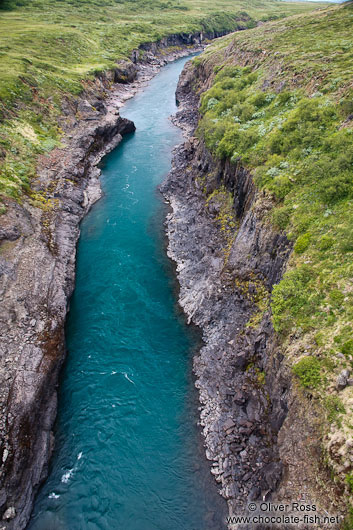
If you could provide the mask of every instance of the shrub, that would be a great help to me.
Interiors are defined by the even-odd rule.
[[[330,293],[329,295],[329,299],[333,306],[335,307],[339,307],[342,303],[344,299],[344,295],[341,291],[337,289],[333,289]]]
[[[348,355],[353,354],[353,339],[350,339],[348,340],[342,344],[341,350],[343,354]]]
[[[346,97],[342,98],[340,101],[340,110],[344,118],[345,118],[350,115],[353,114],[353,92]]]
[[[273,181],[273,186],[270,187],[270,191],[273,191],[276,196],[280,199],[284,199],[285,196],[291,191],[292,185],[290,179],[288,175],[281,174],[281,175],[276,176]]]
[[[284,207],[277,208],[272,211],[271,214],[272,223],[276,226],[283,230],[286,228],[289,222],[292,209],[290,206],[282,206]]]
[[[339,238],[340,242],[339,243],[339,247],[341,251],[345,253],[349,252],[353,252],[353,229],[349,227],[345,227],[340,231]]]
[[[310,233],[306,233],[300,236],[299,236],[294,246],[294,251],[298,254],[302,254],[308,247],[310,243],[311,234]]]
[[[286,91],[282,91],[278,96],[278,104],[282,106],[289,102],[292,96],[291,92]]]
[[[303,387],[313,389],[318,388],[321,382],[321,362],[315,357],[309,356],[303,358],[296,363],[292,368],[293,373],[299,378],[300,382]]]
[[[219,102],[219,100],[215,98],[210,98],[207,103],[207,110],[213,109]]]
[[[339,397],[335,395],[330,395],[332,396],[327,396],[324,401],[324,403],[327,413],[327,418],[330,424],[331,423],[336,422],[338,421],[338,417],[340,414],[344,414],[346,412],[343,404]]]
[[[267,103],[266,94],[263,92],[256,92],[253,96],[249,98],[250,103],[255,106],[255,107],[260,108],[266,104]]]
[[[318,248],[323,251],[323,250],[327,250],[333,246],[334,241],[332,237],[327,235],[325,235],[321,237],[318,243]]]
[[[250,69],[245,69],[238,66],[226,66],[222,68],[219,65],[218,69],[220,69],[217,74],[215,81],[216,82],[221,80],[225,78],[235,78],[239,77],[243,74],[250,71]]]
[[[324,203],[331,204],[345,198],[349,198],[353,196],[352,174],[348,172],[345,172],[338,175],[329,176],[321,181],[318,185],[318,191],[321,196]]]
[[[316,274],[309,266],[304,264],[296,269],[291,270],[284,274],[283,278],[280,283],[274,286],[272,293],[272,299],[271,304],[273,320],[273,324],[276,331],[281,332],[289,331],[294,325],[308,326],[308,318],[310,319],[317,305],[320,303],[321,293],[316,291],[315,286]]]

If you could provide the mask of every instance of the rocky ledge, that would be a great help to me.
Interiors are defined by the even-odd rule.
[[[20,530],[26,526],[32,507],[35,494],[40,484],[46,477],[53,444],[52,426],[56,415],[58,377],[65,355],[64,326],[70,296],[74,288],[76,246],[79,235],[79,223],[92,205],[101,195],[98,164],[102,157],[117,145],[124,135],[135,131],[135,126],[131,121],[121,118],[118,109],[154,76],[164,64],[201,49],[203,35],[171,35],[158,43],[144,45],[133,52],[131,61],[121,61],[114,70],[86,83],[84,92],[79,99],[67,98],[62,104],[63,113],[60,124],[64,132],[63,147],[40,159],[32,196],[24,199],[22,204],[6,199],[7,213],[0,217],[0,331],[2,339],[0,346],[0,422],[1,426],[0,447],[0,530]]]
[[[179,302],[189,319],[202,329],[204,345],[194,360],[194,370],[201,404],[200,421],[203,428],[206,456],[212,463],[211,471],[220,486],[220,492],[228,502],[230,515],[246,513],[248,502],[258,501],[315,503],[324,510],[330,507],[329,497],[318,492],[307,454],[317,439],[317,420],[305,418],[300,401],[292,387],[290,374],[276,339],[268,309],[268,302],[272,288],[281,278],[291,251],[291,245],[284,234],[276,232],[265,219],[272,204],[254,186],[251,175],[240,163],[214,160],[201,140],[192,135],[198,120],[198,98],[194,89],[198,86],[198,94],[207,88],[209,77],[197,78],[197,70],[191,64],[185,68],[178,85],[177,98],[182,107],[173,120],[186,132],[187,140],[175,150],[172,169],[160,189],[170,207],[166,222],[169,257],[176,262],[180,289]],[[293,526],[286,524],[276,528],[307,528],[306,524]],[[253,528],[253,525],[240,525],[235,528]],[[327,528],[323,523],[318,528]]]

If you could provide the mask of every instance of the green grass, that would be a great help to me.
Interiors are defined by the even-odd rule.
[[[27,192],[34,177],[37,157],[60,143],[61,133],[57,125],[57,118],[60,113],[62,97],[69,95],[78,95],[83,89],[82,79],[90,80],[99,72],[114,68],[117,60],[129,57],[132,50],[144,42],[153,41],[174,33],[216,30],[235,30],[239,25],[253,27],[256,21],[283,17],[290,14],[316,9],[318,5],[307,3],[284,3],[273,0],[219,0],[216,4],[208,0],[178,0],[174,2],[158,0],[115,1],[111,0],[2,0],[0,16],[0,193],[19,200],[23,192]]]
[[[327,419],[330,424],[334,422],[340,425],[340,415],[346,413],[345,407],[339,397],[335,395],[330,395],[325,398],[324,403],[326,409],[327,415]]]
[[[217,44],[216,51],[210,50],[203,61],[212,63],[216,72],[213,85],[203,96],[200,109],[202,116],[198,132],[216,157],[240,161],[252,171],[256,185],[270,196],[274,206],[267,220],[279,229],[284,230],[295,245],[289,267],[282,281],[274,287],[272,298],[273,323],[276,331],[286,337],[295,331],[303,335],[320,329],[322,351],[328,355],[343,353],[348,356],[352,353],[353,343],[350,337],[341,335],[351,321],[353,313],[350,284],[352,275],[353,228],[352,210],[353,192],[353,121],[347,121],[353,109],[353,91],[350,85],[350,70],[348,65],[353,63],[353,41],[351,30],[353,19],[353,3],[344,7],[332,8],[314,16],[297,17],[273,24],[271,28],[259,28],[226,39],[224,44]],[[242,46],[253,53],[246,56],[254,64],[246,67],[235,63],[238,51]],[[319,70],[316,55],[313,51],[313,43],[322,40],[327,49]],[[309,52],[306,62],[307,77],[297,80],[297,64],[301,65],[305,50]],[[332,84],[332,69],[337,69],[337,65],[327,60],[337,55],[342,68],[334,75],[341,80]],[[278,60],[272,53],[267,58],[257,47],[260,41],[265,49],[280,50]],[[277,60],[285,66],[285,75],[272,77],[278,69]],[[274,85],[262,90],[269,78]],[[309,32],[314,20],[316,33]],[[328,33],[332,36],[333,31],[336,37],[327,42]],[[237,50],[234,57],[229,54],[230,50]],[[286,41],[286,52],[281,46]]]
[[[351,473],[346,476],[346,481],[352,493],[353,493],[353,474]]]
[[[294,246],[284,277],[273,289],[270,303],[273,324],[298,384],[321,403],[328,430],[333,421],[344,437],[352,437],[353,387],[348,387],[338,395],[335,382],[342,368],[353,368],[353,341],[352,337],[353,301],[352,271],[353,267],[353,93],[351,70],[353,62],[353,2],[331,7],[316,13],[296,16],[224,38],[208,49],[202,57],[197,58],[195,68],[214,72],[212,87],[201,98],[201,118],[197,133],[215,157],[240,162],[251,171],[258,189],[262,190],[265,203],[273,205],[263,221],[284,232]]]
[[[299,379],[303,387],[308,388],[316,388],[320,385],[321,381],[321,366],[319,361],[316,357],[308,356],[310,357],[305,357],[298,361],[293,367],[293,372]]]

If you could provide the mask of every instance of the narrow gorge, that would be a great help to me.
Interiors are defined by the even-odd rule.
[[[157,32],[161,21],[149,20],[155,42],[142,39],[147,27],[134,25],[130,6],[112,6],[127,17],[102,44],[103,15],[89,45],[102,47],[103,58],[116,51],[118,33],[126,50],[107,67],[93,68],[88,54],[89,75],[82,77],[75,59],[70,83],[59,76],[60,96],[43,94],[25,76],[20,79],[33,94],[33,110],[27,111],[26,94],[4,111],[1,156],[5,161],[7,191],[0,196],[0,333],[5,339],[0,346],[0,423],[1,427],[0,530],[117,530],[228,530],[256,528],[346,530],[353,528],[353,439],[352,242],[353,92],[351,80],[353,2],[309,12],[293,2],[289,19],[269,1],[269,15],[216,13],[214,17],[188,20],[187,31]],[[40,105],[43,109],[41,134],[32,115]],[[27,159],[31,181],[27,186],[19,159]],[[166,4],[165,23],[174,22]]]

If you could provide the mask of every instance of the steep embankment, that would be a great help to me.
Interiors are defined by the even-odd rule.
[[[99,196],[98,171],[94,168],[101,157],[118,143],[123,135],[134,130],[134,124],[121,118],[102,106],[100,115],[89,122],[84,122],[73,131],[72,138],[65,147],[52,153],[50,159],[42,159],[38,173],[43,187],[50,190],[43,198],[38,191],[39,208],[35,204],[6,202],[7,214],[1,229],[1,270],[2,274],[1,299],[1,335],[7,339],[2,345],[1,374],[1,438],[2,450],[1,483],[1,502],[3,519],[10,522],[5,528],[23,528],[28,519],[36,489],[45,476],[52,445],[51,429],[56,413],[56,391],[59,371],[64,357],[64,325],[68,299],[73,290],[75,267],[75,248],[79,233],[79,223],[89,206]],[[90,115],[90,105],[88,99],[80,104]]]
[[[167,220],[170,256],[177,262],[181,305],[191,320],[202,328],[205,343],[194,365],[202,405],[201,420],[204,430],[207,457],[213,461],[212,472],[222,487],[221,492],[228,500],[230,513],[243,513],[249,500],[315,503],[321,514],[348,514],[352,501],[352,416],[353,412],[352,343],[349,332],[352,313],[351,279],[353,142],[352,137],[352,90],[349,66],[352,60],[352,3],[314,15],[296,17],[221,40],[193,62],[180,79],[177,96],[183,107],[176,120],[189,132],[189,140],[176,151],[173,169],[161,189],[172,208]],[[200,100],[200,119],[195,133],[197,109]],[[322,519],[319,528],[327,527]]]

